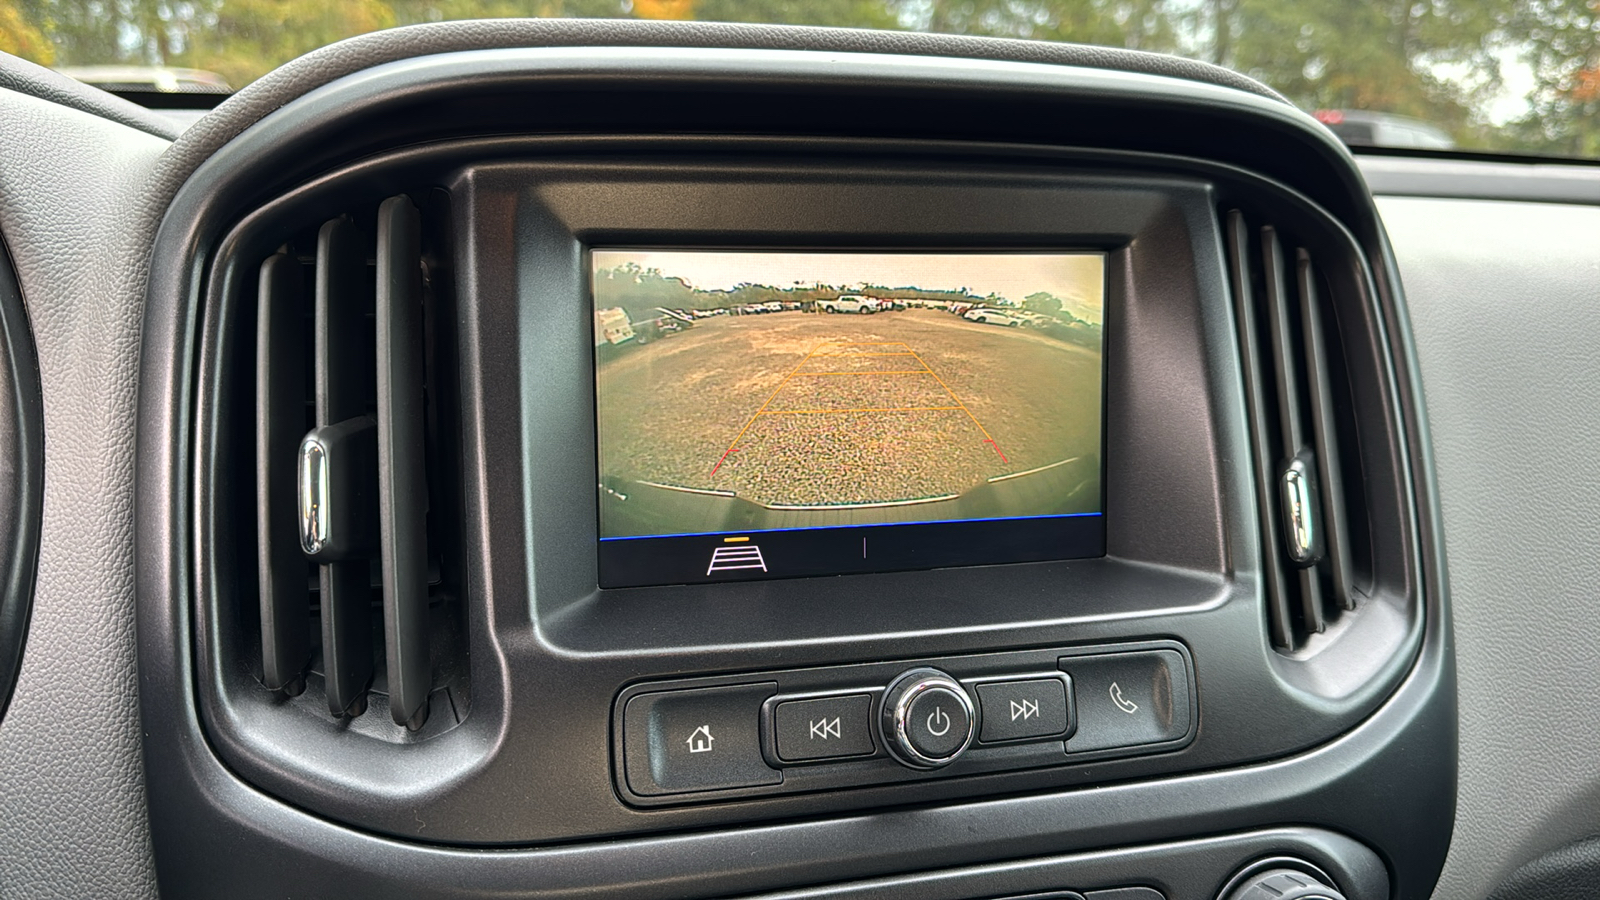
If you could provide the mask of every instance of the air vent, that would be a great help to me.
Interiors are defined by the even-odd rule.
[[[1353,452],[1354,434],[1342,442],[1338,406],[1348,406],[1348,386],[1332,374],[1338,361],[1327,307],[1322,301],[1323,283],[1307,248],[1289,246],[1272,225],[1252,226],[1237,209],[1227,216],[1227,242],[1252,440],[1259,517],[1263,530],[1263,564],[1271,641],[1280,649],[1293,650],[1357,605],[1359,594],[1352,582],[1350,507],[1356,494],[1346,476],[1344,458]]]
[[[423,216],[411,198],[397,195],[363,217],[356,211],[323,222],[260,263],[256,324],[255,443],[261,682],[267,689],[297,698],[319,684],[330,717],[353,720],[366,714],[370,695],[384,696],[392,722],[416,733],[438,714],[457,720],[465,707],[464,653],[458,625],[451,528],[439,527],[451,505],[453,474],[441,435],[450,433],[444,361],[436,354],[432,324],[440,293],[424,240]]]

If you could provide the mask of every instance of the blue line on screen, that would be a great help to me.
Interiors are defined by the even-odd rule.
[[[1103,516],[1101,512],[964,519],[943,519],[905,522],[888,522],[768,529],[757,529],[733,531],[679,533],[601,537],[600,541],[616,541],[664,538],[774,533],[778,532],[876,527],[892,527],[914,525],[951,524],[974,522],[1012,521]]]

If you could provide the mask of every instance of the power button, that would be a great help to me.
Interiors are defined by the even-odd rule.
[[[974,707],[964,688],[948,675],[930,668],[910,670],[897,678],[885,692],[883,726],[885,743],[900,761],[915,768],[933,768],[950,763],[971,744],[975,729]]]

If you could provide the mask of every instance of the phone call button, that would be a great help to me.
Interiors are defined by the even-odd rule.
[[[1169,742],[1181,739],[1191,731],[1191,701],[1184,657],[1175,650],[1154,650],[1081,657],[1063,657],[1059,667],[1072,676],[1079,726],[1067,742],[1067,752],[1074,753]]]

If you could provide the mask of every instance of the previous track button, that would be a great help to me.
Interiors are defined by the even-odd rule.
[[[871,731],[871,696],[865,693],[843,696],[780,702],[775,706],[774,727],[778,757],[785,762],[794,762],[869,755],[875,751]]]

